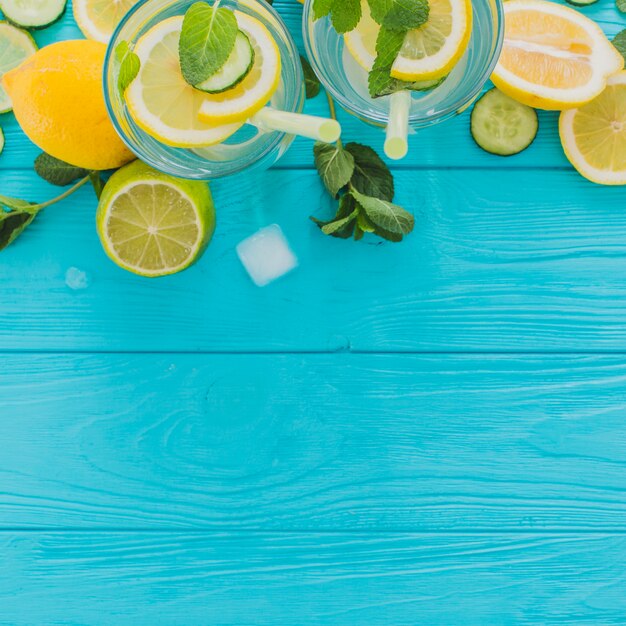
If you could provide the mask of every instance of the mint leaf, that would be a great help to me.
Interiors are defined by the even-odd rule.
[[[314,20],[317,20],[326,16],[330,14],[334,4],[335,0],[314,0],[313,5],[313,12]]]
[[[392,201],[394,196],[394,180],[391,172],[385,163],[371,147],[361,144],[352,142],[345,145],[345,149],[353,156],[355,164],[354,171],[351,180],[351,184],[356,190],[364,195],[379,198],[386,201]]]
[[[369,7],[372,17],[377,23],[390,29],[406,32],[413,29],[418,28],[427,21],[429,13],[429,6],[427,0],[368,0]]]
[[[54,185],[59,186],[65,186],[87,175],[88,171],[60,160],[46,153],[42,153],[35,159],[34,166],[35,171],[41,178]]]
[[[353,174],[355,167],[354,157],[350,153],[340,146],[317,142],[314,147],[315,164],[319,174],[326,188],[335,198],[340,190],[347,185]]]
[[[319,220],[312,216],[311,219],[321,229],[324,234],[339,238],[346,239],[352,236],[358,214],[358,208],[355,200],[351,195],[347,194],[341,197],[337,213],[332,220],[324,221]]]
[[[300,55],[300,58],[304,77],[306,98],[309,99],[313,98],[319,94],[321,86],[320,82],[308,60],[304,56]]]
[[[35,218],[38,213],[26,210],[18,209],[7,212],[0,208],[0,251],[5,249],[22,234]],[[5,200],[15,201],[15,199],[7,198],[0,196],[0,202],[6,205]],[[25,201],[16,201],[20,203]]]
[[[138,75],[141,65],[139,57],[131,50],[127,41],[122,41],[115,47],[115,56],[120,65],[118,77],[118,88],[122,96],[128,87],[136,77]]]
[[[186,82],[192,85],[197,85],[207,79],[221,69],[234,49],[238,28],[236,17],[233,12],[225,8],[219,8],[215,9],[205,2],[196,2],[187,11],[184,17],[179,45],[179,51],[181,70]]]
[[[623,13],[626,13],[626,0],[616,0],[616,4],[619,11]]]
[[[33,205],[31,203],[24,200],[0,195],[0,211],[4,208],[11,210],[24,211],[28,211],[29,208],[31,213],[36,213],[36,209],[32,209]]]
[[[376,233],[382,232],[402,237],[412,231],[414,227],[414,217],[400,206],[391,203],[377,198],[366,196],[353,189],[351,193],[359,205],[364,210],[367,217],[376,228]]]
[[[613,44],[626,60],[626,28],[617,34],[612,41]],[[624,0],[624,1],[626,5],[626,0]]]
[[[356,219],[358,211],[359,210],[355,209],[349,215],[345,217],[329,223],[321,227],[322,232],[327,235],[333,235],[344,230],[346,226],[349,226]]]
[[[105,184],[102,178],[99,173],[100,172],[94,171],[90,171],[89,174],[89,178],[97,198],[99,200],[102,194]]]
[[[333,5],[331,18],[333,26],[339,34],[347,33],[355,28],[359,22],[362,14],[361,5],[361,0],[335,0]]]
[[[405,33],[400,31],[391,30],[382,26],[377,37],[376,46],[377,57],[369,74],[368,84],[370,95],[374,98],[392,93],[399,81],[391,77],[390,73],[393,65],[404,43]]]

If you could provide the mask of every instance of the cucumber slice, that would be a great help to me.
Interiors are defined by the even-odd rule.
[[[200,90],[209,93],[220,93],[231,89],[241,82],[248,74],[254,64],[255,54],[249,39],[243,32],[239,31],[237,35],[233,51],[222,68],[216,73],[201,83],[194,86]]]
[[[4,148],[5,142],[4,134],[2,130],[2,128],[0,128],[0,154],[2,154]]]
[[[566,0],[569,4],[574,6],[581,7],[588,6],[596,3],[599,0]]]
[[[0,9],[8,21],[17,26],[28,29],[37,29],[44,28],[52,24],[62,17],[66,8],[67,0],[0,0]]]
[[[475,104],[471,116],[470,126],[472,136],[478,146],[490,153],[502,156],[508,156],[520,153],[534,141],[538,130],[538,119],[536,111],[532,108],[514,100],[497,89],[493,88],[482,96]]]
[[[21,64],[25,59],[33,55],[37,50],[37,46],[30,34],[4,21],[0,21],[0,79],[7,72]],[[12,108],[12,104],[8,95],[0,84],[0,113],[4,113],[9,112]]]

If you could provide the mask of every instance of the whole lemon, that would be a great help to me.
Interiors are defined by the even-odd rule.
[[[1,82],[12,100],[14,113],[25,134],[40,148],[56,158],[86,169],[101,170],[117,168],[135,158],[118,136],[108,116],[104,99],[102,80],[106,46],[98,42],[86,40],[76,40],[56,43],[43,48],[16,68],[6,73]]]

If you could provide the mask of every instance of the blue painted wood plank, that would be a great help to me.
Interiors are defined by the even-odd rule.
[[[522,535],[504,536],[464,535],[310,534],[230,534],[4,533],[0,535],[0,610],[3,622],[15,626],[29,626],[33,624],[152,625],[156,624],[224,626],[294,624],[306,626],[418,625],[519,626],[554,625],[623,626],[625,613],[626,539],[623,535]]]
[[[423,131],[416,137],[412,138],[413,147],[408,158],[402,162],[402,167],[477,167],[488,168],[551,167],[570,167],[561,149],[557,131],[557,113],[541,113],[539,136],[530,149],[517,156],[504,159],[485,153],[474,144],[469,132],[469,111],[455,120]],[[12,115],[0,116],[0,125],[4,128],[6,136],[6,146],[4,154],[0,158],[0,170],[12,168],[31,168],[33,160],[39,152],[25,137],[17,125]],[[344,137],[348,140],[371,144],[382,153],[383,135],[381,131],[366,125],[341,111],[340,118],[344,128]],[[598,21],[609,35],[613,35],[626,26],[626,18],[618,12],[613,1],[604,0],[584,10],[585,14]],[[41,46],[56,40],[83,37],[74,23],[71,8],[59,24],[34,34]],[[313,168],[311,141],[297,140],[290,151],[279,163],[279,167],[294,168]],[[302,48],[301,25],[301,6],[294,0],[283,0],[275,4]],[[310,113],[328,115],[328,108],[324,97],[320,96],[306,105]]]
[[[4,442],[0,463],[0,528],[265,530],[483,532],[626,532],[626,434],[626,360],[622,357],[488,357],[383,355],[84,355],[4,355],[0,376],[0,441]]]
[[[380,243],[372,237],[361,243],[325,238],[308,219],[308,215],[329,216],[332,202],[313,172],[257,173],[213,184],[219,220],[214,242],[197,266],[178,276],[150,281],[124,272],[109,261],[100,248],[94,225],[95,198],[88,188],[47,212],[19,241],[0,255],[3,298],[0,304],[0,350],[249,351],[324,351],[328,350],[385,351],[622,351],[626,349],[626,288],[621,270],[626,256],[626,216],[623,189],[594,186],[571,172],[501,172],[496,176],[477,177],[472,171],[398,172],[398,201],[417,214],[416,231],[401,244]],[[263,290],[252,285],[233,251],[237,243],[264,225],[275,222],[282,226],[301,262],[299,270]],[[5,193],[40,200],[56,191],[39,183],[33,173],[17,172],[6,182]]]

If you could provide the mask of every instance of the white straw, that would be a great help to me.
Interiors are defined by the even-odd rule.
[[[408,151],[408,131],[409,113],[411,105],[411,94],[407,90],[394,93],[390,97],[389,119],[386,131],[386,140],[384,146],[385,153],[390,159],[399,160],[405,157]]]
[[[277,131],[309,138],[327,143],[335,143],[341,135],[341,125],[333,119],[282,111],[269,107],[265,107],[249,119],[248,123],[264,131]]]

